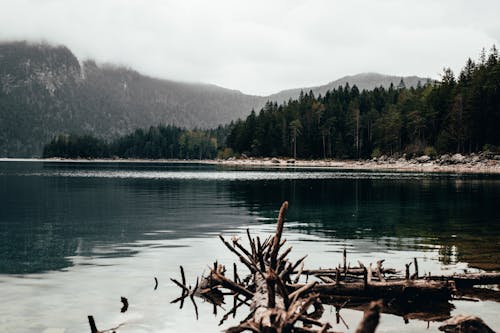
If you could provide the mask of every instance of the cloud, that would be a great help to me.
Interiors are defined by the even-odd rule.
[[[101,62],[111,62],[129,66],[151,76],[187,81],[207,82],[249,93],[265,95],[288,88],[322,84],[344,75],[367,71],[372,71],[400,75],[416,75],[436,77],[445,65],[458,72],[469,56],[475,58],[482,47],[489,47],[500,40],[500,24],[496,14],[500,9],[500,2],[492,0],[477,1],[453,0],[438,1],[424,0],[417,2],[394,0],[314,1],[310,0],[244,1],[224,0],[220,1],[106,0],[0,0],[0,39],[14,39],[43,40],[68,46],[80,58],[93,58]]]

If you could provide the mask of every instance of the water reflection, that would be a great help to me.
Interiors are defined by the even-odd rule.
[[[298,232],[336,239],[369,239],[359,251],[371,251],[378,248],[425,251],[429,247],[439,249],[439,258],[445,265],[462,261],[479,268],[499,269],[498,256],[500,252],[500,210],[495,206],[500,200],[500,179],[493,177],[467,177],[406,174],[332,172],[325,170],[238,170],[193,164],[97,163],[24,163],[0,162],[0,198],[2,205],[0,212],[0,273],[28,273],[60,269],[71,266],[70,257],[75,255],[122,256],[134,255],[138,250],[118,250],[117,246],[142,240],[171,239],[198,237],[248,223],[266,223],[266,219],[273,221],[277,208],[282,201],[289,200],[291,205],[289,220],[299,222],[292,227]]]
[[[235,183],[230,184],[233,197],[246,201],[252,211],[258,212],[266,217],[275,216],[276,211],[272,204],[286,199],[290,200],[291,207],[289,219],[302,222],[295,231],[299,232],[343,239],[371,239],[375,242],[382,239],[387,249],[407,250],[416,249],[424,251],[429,244],[440,248],[440,260],[446,264],[462,261],[467,262],[472,266],[487,269],[499,269],[498,256],[500,252],[500,211],[496,206],[500,199],[500,184],[497,179],[451,178],[395,179],[330,179],[312,180],[268,181],[263,185],[255,182]]]
[[[52,327],[64,332],[87,332],[86,314],[95,314],[101,328],[111,327],[125,321],[129,332],[219,331],[218,320],[202,313],[211,313],[210,306],[201,305],[201,321],[194,322],[194,313],[187,311],[181,313],[168,303],[179,295],[167,278],[178,274],[178,265],[183,264],[191,281],[214,259],[230,264],[235,260],[219,243],[214,234],[243,234],[246,226],[263,236],[273,231],[277,209],[283,200],[289,200],[291,207],[285,233],[293,247],[292,258],[298,258],[307,252],[309,268],[330,266],[338,263],[343,246],[347,247],[350,258],[368,262],[376,258],[385,258],[389,266],[400,267],[411,258],[418,257],[423,271],[464,268],[468,266],[499,269],[500,237],[500,213],[496,206],[500,199],[499,177],[477,176],[402,174],[295,169],[275,170],[225,168],[188,164],[108,163],[68,163],[0,162],[0,288],[5,305],[0,305],[0,332],[41,332]],[[456,305],[494,324],[499,305],[482,302],[471,305]],[[389,332],[401,332],[400,318],[385,316],[382,330]],[[118,312],[120,295],[127,296],[131,305],[126,315]],[[343,317],[354,327],[362,314],[347,310]],[[418,322],[404,327],[404,332],[421,331],[427,324]],[[160,278],[158,293],[152,293],[154,275]],[[61,307],[67,310],[61,319]],[[437,324],[432,324],[430,329],[436,331]]]

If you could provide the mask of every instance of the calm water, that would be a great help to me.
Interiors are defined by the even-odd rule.
[[[216,332],[227,326],[217,326],[222,315],[212,316],[212,306],[199,303],[200,319],[196,322],[191,304],[180,310],[169,302],[180,295],[168,278],[179,276],[178,266],[182,264],[191,283],[216,259],[230,266],[235,261],[216,237],[220,233],[228,236],[242,234],[248,226],[253,233],[264,235],[272,232],[277,211],[282,201],[289,200],[290,208],[285,235],[293,246],[292,259],[309,253],[306,268],[329,267],[338,264],[344,245],[348,250],[348,260],[370,262],[385,257],[387,267],[400,268],[414,257],[419,257],[420,271],[434,273],[481,269],[500,270],[500,178],[496,176],[476,176],[399,173],[352,172],[311,169],[234,169],[192,164],[9,162],[0,162],[0,332],[89,332],[86,315],[94,314],[99,329],[106,329],[125,322],[120,332]],[[500,303],[455,301],[453,313],[475,314],[481,317],[494,329],[500,329]],[[405,325],[402,318],[384,314],[378,332],[419,332],[427,328],[427,322],[412,320]],[[347,332],[354,330],[363,313],[345,309],[341,312],[351,329],[335,324],[334,330]],[[125,314],[120,313],[120,295],[129,298],[130,308]],[[328,306],[324,319],[335,320]],[[431,322],[428,331],[435,332],[439,324]],[[155,275],[159,281],[159,290],[153,291]],[[247,314],[239,313],[232,325]]]

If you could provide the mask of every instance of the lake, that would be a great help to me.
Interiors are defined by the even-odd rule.
[[[306,268],[333,267],[341,261],[342,251],[346,246],[349,260],[354,265],[358,259],[367,263],[386,258],[385,266],[401,269],[416,256],[420,271],[434,274],[481,270],[500,271],[500,177],[491,175],[432,174],[287,168],[235,168],[189,163],[173,163],[0,161],[0,332],[90,332],[86,315],[94,315],[98,328],[105,329],[124,323],[119,332],[218,332],[246,316],[245,310],[222,326],[218,326],[223,310],[214,317],[211,305],[198,302],[200,318],[196,320],[193,306],[187,301],[182,310],[170,302],[181,294],[169,277],[180,278],[179,265],[184,266],[188,280],[191,284],[216,260],[230,267],[237,260],[224,247],[216,235],[244,235],[247,227],[254,234],[264,236],[273,232],[278,209],[285,199],[291,204],[283,235],[294,248],[290,257],[297,258],[307,254]],[[500,304],[489,301],[476,302],[454,301],[452,314],[465,313],[479,316],[493,329],[500,329]],[[410,320],[406,325],[401,317],[383,314],[378,332],[436,332],[440,323]],[[350,328],[335,323],[334,331],[353,332],[363,314],[358,311],[345,309],[340,312]],[[120,296],[127,297],[130,305],[127,312],[120,314]],[[327,305],[324,318],[334,324],[335,312]],[[154,276],[159,280],[158,289],[154,291]],[[226,311],[231,308],[232,300],[227,299]]]

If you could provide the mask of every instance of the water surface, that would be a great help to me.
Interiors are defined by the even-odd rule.
[[[435,273],[485,269],[500,270],[500,180],[499,176],[345,171],[321,169],[242,169],[194,164],[20,162],[0,162],[0,298],[0,332],[89,332],[86,315],[93,314],[101,330],[124,322],[121,332],[221,331],[217,324],[222,316],[213,317],[209,304],[200,304],[200,319],[196,321],[190,303],[181,311],[169,302],[180,294],[168,277],[179,277],[178,266],[183,265],[191,282],[216,259],[231,266],[235,259],[222,246],[216,235],[244,234],[246,228],[262,236],[273,232],[275,216],[282,201],[289,200],[290,210],[284,235],[294,247],[293,259],[309,253],[307,268],[331,267],[339,262],[344,246],[352,263],[359,259],[368,263],[385,257],[387,266],[401,268],[414,257],[419,258],[420,271]],[[479,315],[493,328],[500,328],[500,304],[489,302],[474,303],[454,301],[455,312]],[[384,315],[379,332],[420,332],[428,323],[415,320],[406,325],[400,317]],[[354,329],[363,313],[350,310],[341,310],[351,330],[337,324],[333,329],[347,332]],[[130,304],[129,312],[120,314],[120,296],[128,297]],[[155,275],[160,281],[158,290],[153,291]],[[437,331],[438,323],[430,323],[429,331]],[[327,307],[326,319],[335,319]]]

